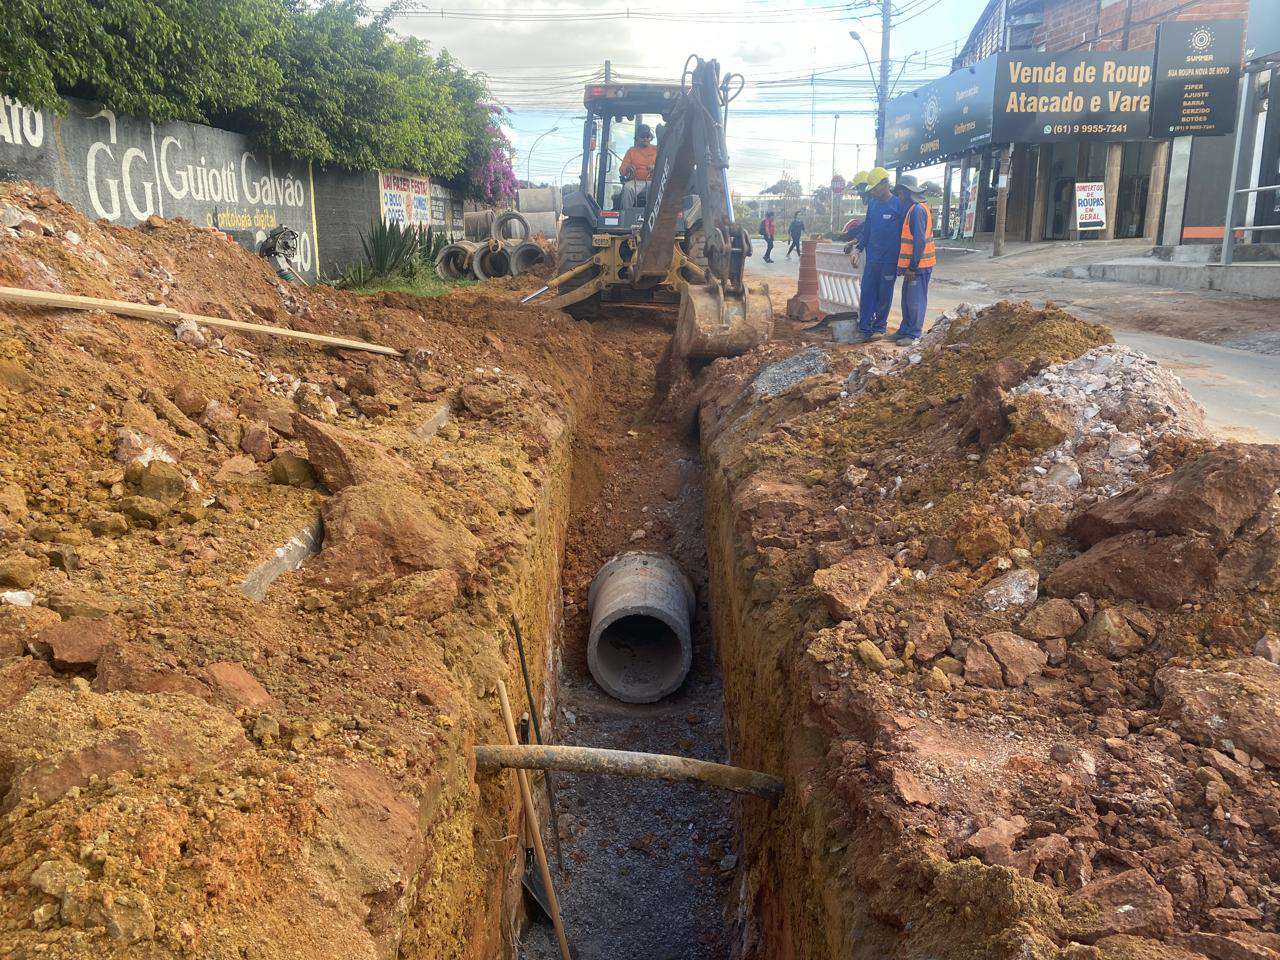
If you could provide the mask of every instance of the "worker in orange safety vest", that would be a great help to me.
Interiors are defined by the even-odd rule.
[[[922,335],[927,305],[929,281],[937,261],[933,235],[933,216],[916,177],[903,174],[894,189],[904,208],[897,272],[903,279],[901,302],[902,319],[898,330],[891,339],[899,344],[912,345],[918,343]]]

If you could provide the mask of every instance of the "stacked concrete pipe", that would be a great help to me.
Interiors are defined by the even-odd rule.
[[[529,224],[519,212],[509,211],[496,215],[491,211],[482,211],[484,217],[477,216],[468,222],[467,231],[471,235],[482,222],[487,225],[487,235],[483,238],[462,240],[444,247],[436,260],[436,273],[443,280],[456,280],[469,277],[482,280],[505,276],[517,276],[546,261],[546,250],[529,239],[530,231]]]
[[[436,263],[436,274],[443,280],[458,280],[473,276],[472,267],[474,255],[481,245],[476,241],[462,240],[445,246],[439,253]]]
[[[691,622],[696,598],[691,583],[671,557],[658,553],[634,551],[616,555],[600,569],[589,588],[588,607],[591,619],[587,653],[589,669],[594,679],[610,696],[628,703],[651,703],[670,695],[682,685],[690,669],[692,656]]]
[[[515,247],[509,254],[509,258],[511,275],[518,276],[543,263],[546,259],[546,251],[536,243],[529,241],[521,241]]]
[[[479,280],[485,280],[508,275],[510,271],[510,262],[509,249],[504,243],[492,238],[486,245],[482,245],[477,249],[476,254],[472,261],[472,274]]]

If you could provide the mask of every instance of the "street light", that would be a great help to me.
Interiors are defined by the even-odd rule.
[[[878,81],[869,53],[858,32],[854,30],[850,30],[848,35],[858,43],[863,52],[872,81],[877,103],[876,130],[876,166],[883,164],[884,142],[884,134],[887,94],[887,62],[882,62],[880,76]]]
[[[879,96],[878,82],[871,61],[870,55],[862,40],[858,31],[850,30],[848,35],[857,42],[863,51],[871,78],[873,83],[873,87]]]
[[[559,182],[563,185],[564,180],[569,164],[583,157],[583,153],[580,153],[568,159],[562,166],[559,176]]]
[[[526,180],[532,187],[531,174],[531,164],[533,152],[540,140],[549,135],[558,131],[558,125],[546,130],[536,138],[530,147],[527,156]]]

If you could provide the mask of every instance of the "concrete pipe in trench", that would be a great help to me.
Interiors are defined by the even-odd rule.
[[[688,674],[692,659],[691,620],[696,599],[691,582],[668,555],[636,551],[616,555],[600,569],[589,588],[588,605],[591,621],[588,645],[588,665],[593,678],[610,696],[628,703],[657,702],[679,688]]]

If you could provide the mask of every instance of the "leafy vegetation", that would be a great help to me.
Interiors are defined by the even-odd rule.
[[[360,0],[5,0],[0,36],[0,92],[33,107],[62,112],[64,94],[97,101],[111,109],[161,121],[183,119],[245,131],[274,152],[355,169],[405,168],[453,181],[476,196],[498,199],[513,190],[510,147],[497,124],[502,110],[492,102],[484,80],[420,39],[399,37],[387,26],[394,4],[373,18]]]
[[[385,290],[399,290],[422,293],[424,289],[431,291],[422,295],[436,295],[450,287],[435,276],[434,265],[440,251],[448,242],[447,232],[430,227],[410,226],[374,218],[367,233],[362,233],[360,238],[365,259],[352,264],[338,276],[329,282],[340,289]]]

